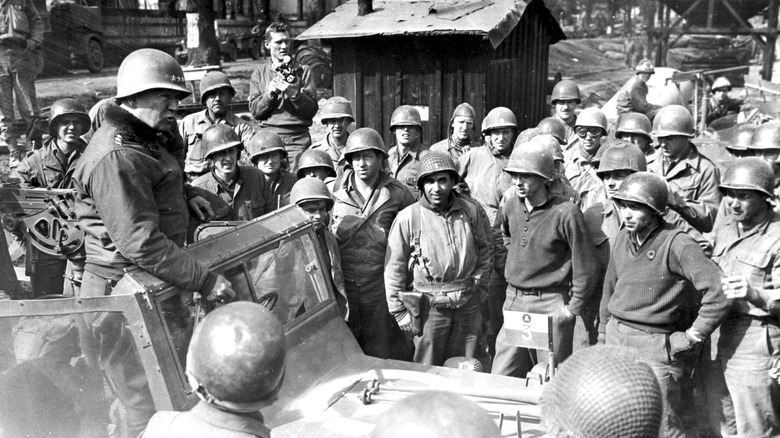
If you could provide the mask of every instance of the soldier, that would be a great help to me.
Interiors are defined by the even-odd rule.
[[[326,126],[327,130],[326,136],[320,141],[312,145],[311,149],[325,151],[333,161],[332,168],[337,169],[339,175],[343,173],[346,162],[344,158],[344,151],[349,134],[348,130],[354,119],[351,103],[347,100],[338,96],[334,96],[326,102],[322,109],[321,123]]]
[[[774,187],[774,175],[770,167],[760,158],[748,157],[733,162],[725,171],[720,188],[723,192],[726,213],[716,219],[713,234],[714,246],[713,259],[728,275],[721,282],[726,297],[733,300],[730,313],[721,326],[718,353],[734,407],[738,435],[746,437],[771,436],[780,432],[780,384],[768,374],[773,357],[780,351],[780,325],[776,314],[770,313],[770,306],[780,298],[780,230],[780,215],[773,211]]]
[[[689,140],[694,136],[693,118],[687,109],[678,105],[669,105],[660,110],[654,121],[652,134],[657,137],[662,156],[648,165],[648,170],[662,177],[666,182],[669,194],[668,205],[670,210],[665,217],[665,221],[674,225],[688,233],[704,247],[708,246],[707,239],[701,234],[711,232],[721,198],[718,188],[719,182],[719,173],[717,167],[708,159],[699,153],[697,147]]]
[[[388,155],[389,175],[407,186],[417,201],[421,195],[417,185],[417,181],[421,156],[420,154],[429,149],[421,143],[422,129],[422,121],[419,113],[413,106],[403,105],[395,109],[391,118],[390,130],[395,137],[396,145],[390,149]]]
[[[479,139],[476,130],[476,118],[474,108],[469,104],[464,102],[457,106],[453,112],[448,129],[449,137],[431,146],[429,150],[440,152],[448,153],[456,160],[472,148],[479,145]]]
[[[285,371],[286,342],[283,327],[275,316],[259,304],[248,302],[237,302],[220,307],[208,314],[196,328],[188,348],[186,372],[192,390],[200,399],[195,407],[185,412],[161,411],[155,414],[142,436],[146,438],[179,438],[196,436],[207,438],[255,437],[270,438],[271,432],[264,422],[260,409],[272,403],[281,388]]]
[[[223,216],[216,214],[215,219],[227,221],[247,221],[258,217],[275,209],[274,199],[268,196],[267,184],[264,174],[257,168],[250,166],[239,166],[238,163],[243,145],[237,133],[230,126],[219,124],[208,127],[203,134],[202,141],[203,152],[210,168],[210,172],[202,175],[193,181],[192,185],[198,187],[215,194],[227,204],[228,208]]]
[[[721,271],[716,264],[706,257],[702,250],[690,236],[665,221],[663,217],[669,195],[664,180],[657,175],[647,172],[638,172],[627,177],[612,198],[617,204],[624,226],[615,239],[604,283],[599,329],[600,341],[604,333],[607,345],[625,346],[636,350],[639,359],[652,367],[660,383],[666,408],[661,429],[664,436],[685,436],[685,431],[679,419],[681,386],[686,356],[695,356],[705,338],[713,332],[728,309],[727,302],[720,285]],[[688,304],[694,295],[701,305],[692,324],[686,317]]]
[[[711,87],[712,95],[707,102],[707,113],[706,124],[708,125],[718,119],[727,115],[739,113],[743,108],[744,100],[736,99],[732,99],[728,94],[732,88],[730,81],[725,76],[716,78]]]
[[[593,292],[598,268],[595,252],[582,215],[574,204],[550,192],[549,183],[553,176],[554,163],[552,155],[545,145],[534,141],[517,146],[504,171],[510,173],[515,186],[505,192],[497,220],[508,252],[504,274],[508,284],[503,311],[517,311],[553,315],[553,347],[556,365],[562,362],[572,353],[572,339],[575,323],[575,316],[580,315]],[[496,339],[496,352],[491,373],[519,377],[523,377],[532,367],[530,350],[509,344],[506,327],[502,327]]]
[[[366,355],[382,358],[387,358],[396,353],[391,350],[390,339],[392,330],[400,334],[397,324],[388,311],[384,281],[384,266],[388,232],[397,213],[416,201],[405,185],[388,176],[382,169],[387,153],[382,138],[374,129],[360,128],[353,132],[348,139],[345,155],[350,165],[333,193],[334,203],[331,228],[338,241],[350,310],[349,327]]]
[[[753,156],[753,150],[751,150],[753,136],[758,127],[756,125],[748,124],[742,124],[737,126],[733,134],[731,141],[727,142],[725,146],[728,152],[735,158],[740,158],[749,156]]]
[[[580,112],[575,123],[575,131],[578,139],[572,143],[572,147],[564,152],[565,175],[581,201],[591,191],[595,190],[602,185],[595,172],[598,165],[594,160],[601,146],[602,137],[607,136],[607,122],[606,117],[602,111],[596,108],[587,108]]]
[[[179,130],[187,148],[185,171],[190,181],[209,172],[209,165],[206,155],[206,151],[202,144],[203,133],[208,127],[218,124],[224,124],[232,128],[238,135],[243,143],[247,144],[254,133],[252,126],[231,112],[230,105],[236,92],[227,76],[223,72],[208,72],[200,82],[201,103],[207,107],[202,111],[188,115],[179,122]]]
[[[272,131],[264,129],[257,132],[252,138],[247,146],[247,153],[252,163],[263,173],[266,187],[273,205],[272,209],[266,213],[289,204],[289,194],[297,179],[296,175],[282,168],[283,160],[288,158],[286,147],[281,137]]]
[[[41,46],[44,36],[44,23],[32,0],[11,0],[0,5],[0,14],[3,18],[0,28],[0,133],[5,141],[10,152],[9,167],[12,169],[18,166],[24,156],[24,147],[18,144],[18,139],[39,114],[39,110],[35,88],[35,80],[43,66],[43,56]],[[17,109],[21,120],[16,118],[14,108],[14,97],[17,104]]]
[[[646,59],[639,62],[635,68],[635,76],[625,83],[617,93],[616,98],[616,107],[618,115],[633,112],[644,114],[652,121],[662,106],[647,103],[647,95],[649,91],[646,83],[655,72],[653,64],[650,60]]]
[[[333,166],[331,158],[328,153],[321,149],[312,149],[306,151],[300,156],[298,168],[296,175],[298,179],[306,177],[314,177],[324,182],[332,192],[335,182],[337,173]]]
[[[574,131],[577,115],[575,112],[577,105],[581,104],[581,96],[579,87],[575,82],[568,80],[562,80],[554,86],[551,96],[551,103],[553,107],[553,117],[562,121],[566,126],[566,135],[564,145],[564,150],[571,149],[571,144],[577,138]]]
[[[270,53],[269,60],[252,73],[249,92],[249,109],[255,119],[260,121],[261,125],[281,137],[289,153],[289,163],[294,171],[297,156],[309,147],[312,141],[309,132],[312,121],[318,110],[315,85],[308,65],[299,66],[300,70],[285,74],[287,69],[292,69],[292,40],[288,27],[283,23],[275,22],[266,27],[264,44]]]
[[[492,237],[490,225],[482,207],[474,201],[457,196],[453,189],[459,178],[455,164],[449,154],[441,152],[430,152],[421,161],[418,183],[422,195],[419,201],[399,212],[389,234],[384,277],[388,307],[403,331],[415,335],[415,362],[440,366],[450,357],[461,356],[472,358],[476,356],[481,323],[480,302],[480,283],[488,280],[492,266]],[[413,291],[422,294],[407,294],[409,277],[413,277]]]
[[[622,114],[619,118],[618,125],[615,134],[615,138],[628,141],[639,147],[646,157],[648,163],[655,160],[659,154],[653,146],[653,141],[650,135],[652,128],[652,124],[645,114],[631,112]]]
[[[758,157],[769,163],[773,170],[775,176],[774,187],[774,192],[776,196],[780,193],[780,156],[780,122],[769,122],[758,127],[752,138],[752,143],[749,149]]]
[[[597,346],[574,353],[561,367],[553,380],[544,385],[541,397],[542,424],[548,435],[553,438],[585,437],[614,438],[658,438],[663,411],[663,401],[660,387],[651,368],[637,359],[630,350],[608,346]]]
[[[229,282],[194,259],[181,248],[185,240],[189,215],[188,207],[202,219],[208,218],[208,204],[203,198],[192,196],[191,190],[185,190],[182,168],[169,150],[168,137],[159,133],[171,132],[179,99],[188,94],[181,68],[172,56],[154,49],[140,49],[127,56],[120,66],[117,77],[117,100],[120,105],[106,109],[104,123],[94,135],[74,171],[73,181],[77,190],[76,213],[79,224],[85,232],[86,264],[81,289],[81,296],[102,296],[108,294],[127,269],[137,266],[183,290],[200,292],[208,301],[224,301],[236,295]],[[117,334],[112,324],[105,324],[101,318],[86,318],[102,348],[99,353],[100,362],[125,409],[125,428],[130,436],[137,436],[153,413],[154,405],[137,355],[127,334]]]
[[[297,206],[312,219],[316,221],[315,228],[326,264],[325,269],[330,272],[330,276],[334,289],[337,293],[336,298],[345,320],[349,317],[347,298],[338,244],[334,235],[328,228],[330,221],[330,213],[334,203],[329,189],[323,182],[316,178],[301,178],[293,187],[291,193],[291,203]]]
[[[21,162],[13,174],[25,185],[53,189],[73,189],[73,172],[86,146],[80,136],[86,132],[89,127],[90,121],[83,106],[73,99],[61,99],[52,104],[49,117],[49,136],[43,146]],[[74,286],[70,279],[63,282],[67,270],[71,271],[67,277],[72,278],[75,283],[80,282],[83,268],[83,254],[74,254],[72,257],[77,266],[67,269],[68,261],[65,257],[46,254],[32,245],[31,239],[27,239],[25,264],[26,272],[30,279],[34,297],[52,294],[61,294],[66,290],[70,296],[74,294]]]
[[[569,137],[566,123],[555,117],[546,117],[539,122],[536,128],[539,130],[539,134],[548,134],[552,135],[557,139],[561,146],[561,148],[565,147],[568,143],[568,139]]]

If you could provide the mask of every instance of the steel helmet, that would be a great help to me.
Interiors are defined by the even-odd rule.
[[[554,172],[554,161],[552,153],[545,144],[532,140],[532,141],[516,145],[509,159],[504,171],[510,173],[514,173],[531,174],[543,177],[548,180],[552,180]]]
[[[780,149],[780,122],[774,121],[759,126],[754,133],[752,138],[752,142],[750,149],[755,150]]]
[[[298,205],[303,202],[310,201],[322,200],[326,201],[326,207],[329,211],[333,206],[334,202],[332,198],[329,190],[324,182],[316,178],[300,178],[293,186],[290,193],[290,202],[293,204]]]
[[[635,72],[638,73],[645,73],[654,74],[655,72],[653,63],[648,59],[644,59],[637,64],[635,68]]]
[[[391,131],[398,126],[416,126],[422,129],[422,120],[419,111],[413,107],[408,105],[401,105],[395,109],[391,117],[390,131]]]
[[[553,157],[554,161],[558,161],[563,162],[564,158],[563,152],[560,144],[557,139],[553,135],[549,134],[539,133],[526,141],[531,141],[539,143],[545,145],[549,150]],[[519,147],[520,144],[525,143],[525,141],[523,142],[515,141],[515,147]]]
[[[717,77],[711,86],[711,90],[714,91],[722,89],[729,91],[732,89],[732,85],[729,80],[725,77]]]
[[[638,172],[631,175],[623,181],[617,193],[613,195],[613,199],[634,202],[644,205],[648,207],[660,215],[663,215],[667,207],[668,199],[668,189],[665,181],[661,177],[650,172]]]
[[[730,150],[741,151],[745,151],[751,149],[752,142],[754,134],[757,129],[757,125],[747,124],[742,124],[737,126],[733,135],[731,143],[726,144],[726,148]]]
[[[239,152],[242,147],[242,142],[238,134],[233,129],[233,128],[225,124],[217,124],[209,127],[204,131],[202,138],[202,144],[205,151],[206,158],[209,158],[212,154],[230,149],[235,147]]]
[[[542,133],[540,131],[538,128],[527,128],[519,133],[515,141],[515,146],[519,145],[519,144],[528,142]]]
[[[452,393],[433,391],[425,391],[411,395],[396,403],[377,421],[376,425],[369,438],[405,438],[409,437],[432,438],[494,438],[502,436],[496,423],[483,408],[471,401]]]
[[[632,143],[622,140],[610,140],[601,147],[597,155],[600,155],[600,162],[596,172],[598,176],[604,173],[619,170],[627,170],[635,172],[643,172],[647,170],[647,162],[644,154],[640,148]]]
[[[603,131],[603,135],[607,135],[607,120],[603,111],[595,107],[591,107],[582,110],[577,116],[575,124],[575,127],[581,126],[586,127],[600,127]]]
[[[335,119],[347,118],[354,122],[353,110],[350,101],[338,96],[334,96],[325,103],[322,110],[321,120],[324,124],[326,120]]]
[[[517,123],[515,115],[509,108],[503,107],[496,107],[489,112],[483,121],[482,132],[483,135],[487,135],[488,132],[494,129],[509,128],[517,129]]]
[[[546,117],[540,121],[536,128],[542,133],[551,134],[558,140],[560,144],[564,144],[567,142],[566,127],[565,123],[561,120],[557,118],[553,117]]]
[[[631,112],[629,113],[621,114],[615,134],[618,138],[622,133],[626,133],[643,135],[652,141],[650,134],[652,127],[651,122],[647,116],[641,113]]]
[[[58,134],[57,133],[59,120],[62,116],[71,115],[76,116],[82,125],[83,131],[78,135],[82,135],[90,129],[91,121],[83,106],[79,102],[74,99],[68,98],[55,101],[50,108],[49,119],[49,126],[48,131],[51,136],[56,138]]]
[[[554,378],[544,385],[540,401],[543,425],[550,436],[568,436],[582,438],[654,438],[658,436],[663,416],[663,398],[660,386],[650,366],[642,362],[630,350],[613,346],[598,345],[575,352],[561,365]]]
[[[350,135],[347,140],[344,154],[347,161],[351,161],[349,155],[356,152],[367,150],[374,150],[380,152],[383,156],[387,156],[386,148],[383,140],[377,131],[371,128],[359,128]]]
[[[656,137],[681,136],[693,137],[694,133],[694,127],[693,118],[690,112],[684,106],[678,105],[669,105],[660,109],[656,115],[653,122],[653,130],[651,134]]]
[[[200,83],[201,103],[204,104],[207,98],[209,93],[225,88],[229,89],[232,96],[235,96],[236,92],[229,79],[225,73],[218,71],[212,71],[214,72],[209,72],[201,79]]]
[[[236,412],[258,412],[264,401],[273,397],[279,390],[284,376],[286,350],[284,329],[277,318],[260,304],[244,301],[231,303],[220,307],[208,314],[195,329],[187,352],[187,373],[192,387],[201,399],[224,410]]]
[[[574,81],[568,80],[562,80],[555,84],[551,94],[551,103],[554,104],[559,100],[575,100],[578,104],[581,103],[581,96],[579,86]]]
[[[164,89],[178,91],[180,100],[191,93],[186,87],[182,68],[172,56],[162,51],[155,49],[146,48],[137,50],[131,53],[122,61],[117,74],[117,93],[116,98],[120,99],[153,89]]]
[[[277,151],[281,153],[282,157],[286,157],[287,153],[284,142],[278,134],[266,129],[262,129],[255,134],[250,140],[248,145],[245,145],[251,161],[255,163],[260,156]]]
[[[328,169],[329,176],[334,177],[338,176],[333,166],[333,161],[326,151],[316,149],[308,149],[300,155],[298,163],[297,177],[302,179],[304,170],[312,168],[317,168],[319,167]]]
[[[731,162],[724,172],[720,186],[720,190],[727,189],[750,190],[761,192],[771,198],[774,198],[774,173],[771,165],[762,159],[757,157],[745,157]]]
[[[457,184],[459,180],[459,176],[455,162],[449,154],[433,151],[428,151],[422,156],[419,167],[417,181],[417,186],[421,191],[424,184],[424,179],[428,176],[437,172],[444,171],[448,171],[451,175],[453,179],[453,183]]]
[[[449,124],[448,132],[451,134],[453,133],[454,129],[452,125],[456,117],[467,117],[471,118],[474,124],[472,130],[472,137],[476,130],[476,119],[475,112],[473,108],[470,104],[464,102],[458,105],[453,112]]]

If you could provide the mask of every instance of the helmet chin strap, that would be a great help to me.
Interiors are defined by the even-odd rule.
[[[251,403],[233,402],[221,400],[211,395],[208,391],[198,380],[193,374],[188,371],[186,371],[188,381],[193,391],[202,401],[220,410],[233,413],[258,413],[261,409],[274,401],[276,395],[281,387],[282,378],[273,394],[261,401]]]

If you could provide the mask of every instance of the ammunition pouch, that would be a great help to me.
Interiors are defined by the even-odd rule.
[[[415,291],[424,293],[432,308],[439,308],[456,309],[462,307],[468,303],[472,296],[472,291],[474,287],[474,280],[470,278],[469,279],[443,283],[415,283],[414,286]]]
[[[399,297],[402,302],[409,313],[411,317],[411,321],[413,332],[416,336],[422,336],[421,309],[421,301],[424,294],[422,292],[410,291],[405,292],[398,292]]]

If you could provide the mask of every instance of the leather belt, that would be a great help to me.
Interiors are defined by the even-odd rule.
[[[569,288],[567,287],[534,288],[529,289],[525,288],[519,288],[513,285],[509,284],[509,288],[513,289],[515,293],[522,295],[531,296],[540,296],[543,294],[555,293],[558,294],[569,294]]]

